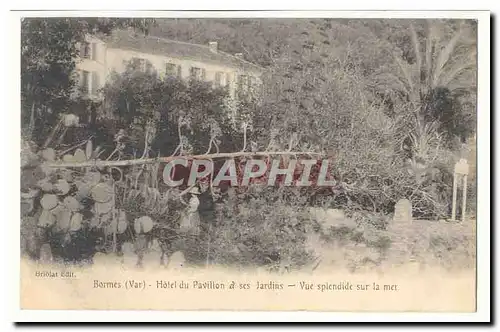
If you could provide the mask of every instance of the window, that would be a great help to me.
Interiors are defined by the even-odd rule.
[[[81,73],[80,88],[83,94],[97,95],[100,87],[100,77],[98,72],[94,71],[91,72],[87,71],[82,71]]]
[[[215,80],[214,83],[215,87],[222,87],[226,86],[226,75],[222,72],[216,72],[215,76]]]
[[[181,67],[182,66],[171,63],[167,63],[166,66],[166,77],[176,77],[176,76],[180,78],[182,76],[181,73]]]
[[[80,54],[82,58],[90,58],[91,52],[90,44],[87,42],[83,42],[81,45]]]
[[[100,83],[99,80],[99,76],[97,72],[92,72],[91,90],[91,94],[93,95],[97,95]]]
[[[252,93],[256,91],[258,85],[257,80],[255,77],[251,76],[249,76],[249,79],[248,84],[250,92],[252,92]]]
[[[247,75],[239,75],[238,80],[238,84],[240,92],[248,92],[250,84],[250,77]]]
[[[154,74],[155,72],[154,68],[151,62],[147,61],[145,61],[145,67],[144,69],[146,73],[150,74]]]
[[[191,67],[191,71],[190,75],[192,79],[200,80],[201,81],[205,80],[206,71],[203,68]]]
[[[166,76],[175,76],[176,74],[176,65],[171,63],[167,63],[166,66]]]
[[[97,61],[98,57],[97,51],[98,51],[97,43],[82,42],[80,45],[80,57],[83,58],[92,60]]]
[[[90,79],[90,72],[86,71],[83,71],[82,73],[82,77],[80,86],[83,93],[88,93],[89,89]]]
[[[132,57],[131,63],[132,67],[144,73],[152,74],[156,73],[154,68],[152,64],[149,60],[141,58],[134,57],[133,59]]]
[[[252,99],[256,97],[256,95],[261,93],[262,89],[260,82],[257,77],[249,75],[239,75],[237,79],[237,87],[236,92],[239,97],[245,99]]]
[[[146,60],[141,58],[136,58],[136,63],[138,67],[138,71],[139,70],[143,72],[146,72],[147,69]]]

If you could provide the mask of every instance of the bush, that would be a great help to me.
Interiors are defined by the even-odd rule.
[[[235,263],[241,266],[255,266],[279,264],[286,261],[294,268],[300,267],[309,262],[313,254],[306,249],[306,228],[310,227],[312,223],[305,211],[307,205],[303,197],[290,195],[272,188],[266,188],[256,196],[252,191],[236,196],[228,195],[222,204],[222,216],[215,225],[211,233],[212,247],[210,254],[212,261],[223,264],[231,264]]]

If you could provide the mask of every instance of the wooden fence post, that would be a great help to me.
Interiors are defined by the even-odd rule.
[[[465,221],[466,206],[467,186],[467,176],[469,172],[469,166],[466,159],[460,159],[455,165],[454,172],[453,191],[452,214],[452,221],[456,221],[456,210],[457,190],[458,182],[462,182],[463,187],[462,194],[462,221]]]

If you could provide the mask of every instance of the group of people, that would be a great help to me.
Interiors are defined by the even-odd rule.
[[[222,197],[219,188],[209,188],[209,184],[201,183],[188,189],[185,195],[181,195],[181,201],[184,203],[185,207],[181,214],[179,229],[180,233],[189,233],[195,235],[199,235],[203,227],[212,225],[220,216],[220,212],[222,203]]]

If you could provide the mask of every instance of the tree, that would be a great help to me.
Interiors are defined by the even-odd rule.
[[[150,19],[128,19],[90,18],[86,19],[74,18],[26,18],[22,20],[21,37],[21,86],[22,108],[22,124],[29,137],[33,136],[40,140],[48,135],[43,129],[53,126],[59,114],[67,110],[71,102],[71,97],[75,84],[74,71],[78,53],[77,43],[83,41],[87,33],[109,33],[114,29],[129,27],[133,27],[146,32],[155,21]]]
[[[416,138],[412,140],[409,136],[403,135],[400,140],[415,149],[419,146],[414,141],[428,141],[441,134],[451,143],[455,136],[465,141],[475,129],[473,104],[475,104],[475,84],[476,52],[475,23],[467,22],[443,21],[433,21],[429,20],[410,23],[405,25],[404,29],[407,35],[406,48],[391,55],[395,61],[389,66],[381,69],[375,74],[373,83],[381,93],[385,94],[389,91],[393,102],[399,105],[402,128],[401,132],[413,134]],[[413,154],[423,159],[427,158],[424,152],[417,149]]]
[[[115,134],[120,128],[126,130],[129,145],[124,151],[128,156],[132,156],[136,150],[136,156],[161,155],[167,155],[177,152],[182,154],[197,153],[205,153],[208,146],[212,148],[234,150],[233,140],[223,140],[223,135],[232,136],[235,130],[230,117],[229,103],[229,93],[224,89],[214,89],[209,83],[193,80],[188,82],[172,77],[159,77],[156,72],[141,72],[135,64],[131,62],[123,73],[113,73],[109,81],[104,88],[104,98],[105,102],[101,111],[101,118],[113,118]],[[148,126],[151,133],[150,137],[146,137]]]

